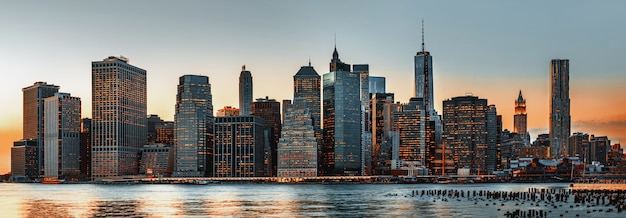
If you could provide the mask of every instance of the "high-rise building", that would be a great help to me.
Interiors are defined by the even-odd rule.
[[[81,109],[81,100],[77,97],[73,97],[67,93],[55,93],[55,95],[45,99],[45,121],[44,142],[45,146],[44,153],[44,161],[45,177],[54,178],[77,178],[80,173],[80,155]]]
[[[224,106],[223,108],[218,110],[216,116],[220,117],[225,116],[239,116],[240,110],[237,108],[230,106]]]
[[[175,143],[175,122],[171,121],[165,121],[155,127],[156,132],[156,136],[155,143],[157,144],[174,145]]]
[[[443,131],[446,148],[451,150],[456,169],[463,168],[469,168],[471,173],[478,174],[488,174],[487,165],[488,135],[487,126],[488,121],[487,116],[488,108],[487,99],[483,99],[473,96],[462,96],[443,101],[443,116],[444,122]]]
[[[309,61],[309,66],[302,66],[293,77],[294,81],[294,101],[297,97],[299,100],[300,98],[304,99],[307,108],[311,114],[312,124],[314,128],[317,144],[318,160],[322,160],[322,132],[321,125],[322,121],[321,116],[321,77],[311,65]],[[318,169],[322,169],[322,161],[318,161]],[[283,109],[286,110],[287,106],[283,100]]]
[[[404,162],[408,162],[419,163],[419,166],[427,166],[427,160],[429,156],[429,150],[431,147],[431,143],[434,143],[434,136],[430,130],[434,127],[428,118],[423,98],[411,98],[408,103],[399,105],[393,115],[393,130],[399,134],[399,159]]]
[[[360,74],[350,72],[350,66],[340,61],[338,55],[336,48],[335,48],[331,62],[331,72],[327,73],[323,75],[323,145],[322,150],[324,175],[360,175],[361,171],[361,129]]]
[[[124,57],[115,57],[111,56],[101,61],[92,61],[92,172],[92,179],[99,180],[105,177],[127,175],[136,175],[138,170],[138,157],[139,149],[146,143],[146,120],[147,112],[146,71],[130,64],[128,59]]]
[[[515,102],[514,126],[513,132],[520,134],[526,134],[527,132],[527,120],[526,105],[526,101],[523,97],[522,95],[522,91],[520,89],[519,95]]]
[[[175,113],[175,160],[173,176],[182,177],[196,177],[208,175],[212,175],[212,171],[211,163],[212,153],[214,120],[211,87],[208,76],[190,75],[184,75],[179,78],[178,92],[177,95]]]
[[[270,152],[265,154],[265,162],[268,167],[267,171],[269,176],[276,176],[277,164],[277,152],[279,139],[281,135],[281,112],[280,103],[274,99],[269,99],[266,95],[266,98],[258,98],[252,105],[252,115],[260,117],[264,120],[264,124],[268,143],[265,143],[266,150]]]
[[[80,142],[80,169],[82,180],[89,180],[91,177],[91,165],[92,157],[91,159],[92,147],[92,142],[91,138],[92,130],[92,119],[88,118],[81,119]]]
[[[486,126],[487,124],[487,151],[486,155],[487,159],[486,165],[488,173],[491,173],[496,170],[498,170],[498,166],[500,165],[500,159],[497,157],[500,157],[500,148],[501,142],[497,139],[501,131],[502,131],[501,126],[501,116],[498,120],[497,110],[495,105],[489,105],[487,109],[486,115],[487,121]]]
[[[611,143],[607,136],[597,136],[591,135],[589,142],[589,148],[587,152],[587,157],[589,157],[586,161],[591,162],[596,161],[600,163],[600,164],[607,165],[608,152],[610,148]]]
[[[253,80],[251,74],[251,72],[246,70],[245,66],[243,64],[239,79],[239,104],[240,116],[247,116],[251,114],[251,106],[253,98]]]
[[[370,86],[369,77],[369,65],[365,64],[354,64],[353,67],[353,73],[359,74],[360,80],[360,93],[361,115],[361,171],[362,175],[371,175],[372,171],[371,159],[372,157],[371,138],[372,138],[370,129],[369,116],[369,108],[370,99],[369,84]]]
[[[147,117],[147,143],[148,145],[152,144],[156,144],[157,130],[155,129],[159,126],[163,125],[164,122],[158,115],[152,114]]]
[[[265,146],[263,119],[256,116],[236,116],[234,117],[216,117],[215,123],[214,162],[213,167],[214,177],[258,177],[267,176],[267,167],[264,163]]]
[[[393,119],[393,113],[395,112],[394,97],[394,93],[373,93],[370,102],[371,126],[372,144],[372,166],[376,175],[389,174],[390,166],[386,163],[391,160],[391,151],[389,150],[390,146],[385,147],[385,142],[390,142],[390,131],[392,131]]]
[[[370,94],[381,93],[386,93],[386,81],[385,77],[377,76],[371,76],[370,74],[369,79],[369,92]]]
[[[281,122],[283,122],[284,124],[285,119],[285,115],[288,107],[290,107],[292,103],[292,100],[288,99],[283,99],[282,104]]]
[[[44,171],[44,130],[45,126],[44,122],[45,114],[44,99],[52,96],[59,91],[59,86],[51,84],[47,84],[46,82],[37,82],[30,86],[26,87],[22,89],[23,93],[23,139],[28,140],[35,140],[38,147],[37,152],[37,156],[38,160],[37,164],[37,175],[43,175]]]
[[[307,108],[307,103],[305,98],[296,98],[294,103],[287,108],[285,114],[285,119],[282,128],[280,140],[278,144],[278,164],[277,173],[278,177],[312,177],[317,176],[318,160],[318,147],[312,116],[310,112]]]
[[[589,149],[589,135],[584,133],[579,132],[575,132],[577,133],[574,133],[569,137],[568,142],[568,156],[571,157],[580,157],[581,161],[586,161],[587,158],[586,153]]]
[[[34,180],[39,178],[39,168],[38,161],[39,163],[37,140],[35,139],[25,140],[27,139],[23,139],[15,142],[14,141],[14,145],[11,149],[11,173],[14,180]]]
[[[555,157],[563,156],[568,153],[567,150],[568,137],[570,136],[571,126],[569,87],[569,60],[565,59],[553,59],[550,66],[551,80],[551,93],[550,104],[551,108],[550,117],[550,133],[551,144],[550,142],[552,156]]]

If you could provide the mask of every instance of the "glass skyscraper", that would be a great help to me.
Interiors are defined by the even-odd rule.
[[[323,75],[323,147],[322,151],[323,155],[323,161],[324,175],[360,175],[361,171],[361,115],[360,92],[360,75],[349,71],[350,66],[340,61],[335,48],[331,62],[331,72]]]
[[[247,116],[251,114],[251,106],[253,98],[253,82],[251,72],[246,70],[243,64],[239,79],[239,116]]]
[[[385,77],[375,76],[371,76],[370,74],[369,79],[369,90],[368,90],[370,94],[379,93],[386,93],[386,81]]]
[[[92,178],[97,181],[105,177],[128,175],[136,175],[138,170],[138,151],[146,142],[146,110],[147,106],[146,81],[146,71],[130,64],[126,57],[115,57],[111,56],[101,61],[92,61],[92,144]]]
[[[22,89],[23,93],[23,139],[28,140],[35,140],[37,148],[37,157],[38,161],[37,166],[37,175],[43,175],[44,171],[44,130],[45,126],[44,122],[45,114],[44,99],[52,96],[59,91],[59,86],[51,84],[47,84],[46,82],[37,82],[30,86],[26,87]]]
[[[550,105],[551,109],[550,114],[550,127],[549,131],[551,142],[550,144],[552,157],[557,157],[564,156],[568,153],[567,149],[568,139],[570,135],[571,127],[569,88],[569,60],[565,59],[553,59],[550,66],[551,82],[551,92]]]
[[[188,75],[179,77],[179,81],[175,112],[175,152],[176,156],[175,160],[173,176],[182,177],[196,177],[208,175],[212,175],[211,159],[212,155],[213,135],[214,120],[211,90],[208,76]]]
[[[77,97],[73,97],[69,94],[65,93],[57,93],[53,96],[45,99],[45,109],[46,113],[45,118],[45,153],[44,151],[45,159],[45,177],[55,178],[77,178],[80,173],[80,161],[79,163],[81,140],[80,142],[81,124],[81,100]]]

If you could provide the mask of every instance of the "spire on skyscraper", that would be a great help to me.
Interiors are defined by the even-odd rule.
[[[523,102],[524,100],[522,95],[522,91],[521,90],[519,91],[518,102]]]
[[[422,18],[422,52],[426,51],[425,50],[424,35],[424,22]]]

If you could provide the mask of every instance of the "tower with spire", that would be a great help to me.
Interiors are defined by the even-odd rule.
[[[518,97],[515,101],[515,105],[514,124],[514,132],[520,134],[526,134],[527,132],[527,119],[526,106],[526,102],[524,98],[523,97],[522,92],[520,89]]]

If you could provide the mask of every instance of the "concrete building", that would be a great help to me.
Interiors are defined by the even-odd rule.
[[[44,154],[44,161],[45,177],[57,179],[62,178],[68,179],[72,178],[77,179],[80,174],[80,151],[81,145],[80,141],[81,123],[81,100],[77,97],[73,97],[67,93],[55,93],[55,95],[45,99],[45,122],[44,141],[45,145]]]
[[[241,116],[247,116],[251,114],[251,106],[253,98],[253,80],[250,71],[246,70],[245,66],[243,64],[239,79],[239,107]]]
[[[550,142],[552,157],[560,157],[564,156],[568,153],[567,149],[568,139],[570,135],[571,125],[570,107],[569,88],[569,60],[565,59],[552,59],[550,66],[551,81],[550,116],[550,127],[549,131],[551,143]]]
[[[323,75],[323,145],[322,149],[323,159],[323,175],[361,175],[361,120],[360,87],[360,74],[350,72],[350,66],[344,63],[339,59],[337,50],[335,48],[331,62],[331,72]]]
[[[147,112],[146,71],[130,64],[128,59],[124,57],[115,57],[111,56],[101,61],[92,61],[92,166],[92,180],[99,180],[106,177],[129,175],[136,175],[138,171],[138,159],[139,149],[146,144],[146,120]]]
[[[14,142],[14,146],[11,149],[11,173],[14,180],[19,181],[23,181],[34,180],[39,179],[40,174],[38,169],[39,164],[37,140],[33,139],[27,140],[22,139]]]
[[[585,160],[590,157],[586,156],[586,155],[589,148],[589,135],[584,133],[578,132],[576,132],[571,135],[568,139],[568,156],[571,157],[578,157],[583,161],[587,161]]]
[[[267,140],[265,144],[266,148],[263,150],[269,150],[269,152],[264,155],[265,162],[268,167],[267,172],[269,176],[276,176],[277,166],[277,155],[278,145],[279,139],[281,135],[281,112],[280,103],[274,99],[270,99],[266,95],[266,98],[260,98],[253,102],[251,111],[252,115],[260,117],[264,120],[265,132],[265,136]]]
[[[139,172],[140,174],[155,177],[165,177],[169,176],[173,172],[174,158],[174,150],[171,145],[161,144],[154,144],[150,145],[144,145],[141,149],[141,162]]]
[[[318,147],[317,140],[315,136],[315,128],[313,125],[312,115],[307,107],[307,103],[305,98],[296,98],[295,103],[287,107],[285,114],[285,120],[282,127],[281,136],[278,145],[278,162],[277,173],[278,177],[312,177],[318,175]]]
[[[216,116],[220,117],[225,116],[239,116],[240,109],[230,106],[224,106],[223,108],[218,110]]]
[[[171,121],[165,121],[155,127],[156,133],[156,137],[155,144],[161,144],[174,145],[175,143],[175,131],[176,129],[175,122]]]
[[[44,134],[45,123],[44,125],[45,112],[44,99],[52,96],[59,91],[59,86],[51,84],[47,84],[46,82],[37,82],[32,85],[22,89],[23,93],[23,139],[28,140],[35,140],[38,147],[37,152],[38,152],[37,157],[38,161],[37,164],[37,176],[44,174]]]
[[[178,177],[196,177],[212,175],[212,150],[214,131],[214,123],[211,87],[208,76],[190,75],[184,75],[179,78],[178,93],[177,93],[175,113],[175,152],[176,156],[174,164],[174,169],[173,176]]]
[[[215,122],[215,140],[213,149],[214,153],[213,166],[214,177],[260,177],[267,176],[267,166],[264,162],[264,154],[269,151],[265,150],[264,121],[262,118],[255,116],[238,116],[234,117],[216,117]]]

